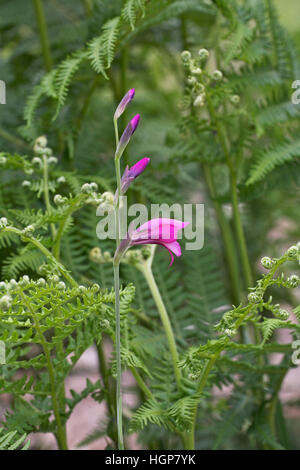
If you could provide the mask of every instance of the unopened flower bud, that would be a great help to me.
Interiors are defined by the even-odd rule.
[[[261,300],[260,299],[259,295],[255,292],[250,292],[248,295],[248,301],[251,303],[257,303]]]
[[[223,73],[219,70],[215,70],[212,74],[212,76],[213,80],[217,81],[221,81],[223,77]]]
[[[4,311],[8,311],[11,306],[12,299],[11,298],[9,295],[5,295],[0,298],[0,309]]]
[[[199,57],[201,60],[206,59],[208,58],[209,54],[208,50],[204,48],[200,48],[202,49],[199,49],[198,53]]]
[[[31,236],[33,233],[35,229],[35,226],[33,225],[29,225],[23,229],[22,232],[23,234],[27,236]]]
[[[46,280],[43,278],[39,278],[37,281],[37,285],[41,287],[45,286],[46,284]]]
[[[32,160],[32,164],[40,167],[41,169],[42,165],[42,161],[40,157],[34,157]]]
[[[192,69],[191,72],[193,75],[201,75],[202,73],[202,69],[200,67],[196,67]]]
[[[61,177],[58,177],[56,181],[57,181],[58,184],[61,184],[66,182],[66,178],[63,176],[59,176]]]
[[[68,199],[64,197],[59,194],[56,194],[53,199],[55,204],[57,205],[61,205],[65,203],[67,200]]]
[[[3,217],[1,217],[0,220],[0,228],[3,228],[7,226],[8,225],[8,221],[7,218]]]
[[[296,246],[291,246],[287,251],[288,256],[290,256],[292,258],[297,258],[297,257],[299,254],[300,253],[298,247]]]
[[[30,187],[31,186],[31,182],[27,180],[24,180],[22,183],[22,187]]]
[[[82,185],[81,188],[81,192],[88,194],[90,194],[92,191],[91,185],[88,183],[86,183]]]
[[[300,279],[297,275],[293,274],[287,279],[287,283],[288,287],[294,288],[298,287],[300,283]]]
[[[283,309],[279,309],[278,314],[278,315],[280,318],[280,319],[284,320],[288,320],[289,316],[289,312]]]
[[[187,79],[187,83],[190,85],[194,85],[196,82],[197,81],[195,77],[193,76],[189,76]]]
[[[39,147],[46,148],[47,144],[47,140],[46,136],[43,135],[39,137],[35,140],[35,144],[39,146]]]
[[[57,287],[59,290],[65,290],[66,286],[66,285],[63,281],[59,281],[61,282],[58,282]]]
[[[186,50],[185,50],[181,52],[181,58],[183,62],[187,62],[191,59],[191,55],[190,51]]]
[[[48,164],[50,165],[54,165],[58,163],[58,159],[56,157],[52,156],[50,156],[47,160]]]
[[[194,101],[193,105],[196,107],[200,107],[204,105],[204,101],[205,95],[201,94],[197,96]]]
[[[263,267],[267,269],[271,269],[274,264],[273,260],[269,257],[264,257],[261,259],[261,263]]]
[[[101,319],[100,322],[100,327],[104,330],[108,330],[110,326],[110,322],[106,319]]]
[[[130,89],[124,96],[118,106],[115,112],[114,116],[114,120],[117,120],[123,113],[127,107],[133,99],[135,94],[135,89]]]
[[[120,158],[122,155],[131,138],[138,126],[140,120],[140,116],[138,113],[128,124],[123,133],[118,144],[115,154],[115,158]]]
[[[7,158],[4,156],[0,156],[0,165],[5,165],[7,161]]]
[[[230,101],[234,104],[238,104],[240,101],[240,96],[238,95],[233,95],[232,97],[231,95]]]
[[[94,247],[94,248],[90,250],[90,259],[94,262],[100,262],[102,259],[102,253],[100,248],[98,247]]]

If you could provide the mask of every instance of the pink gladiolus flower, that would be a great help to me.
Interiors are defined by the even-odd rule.
[[[116,150],[115,157],[120,158],[129,142],[131,137],[135,131],[139,123],[140,117],[138,113],[129,123],[125,129],[121,137],[118,145]]]
[[[120,259],[127,249],[134,245],[149,244],[157,244],[166,248],[169,252],[171,256],[171,260],[170,267],[173,263],[174,259],[173,253],[177,256],[181,256],[181,248],[177,240],[179,230],[183,229],[190,222],[183,222],[175,219],[161,218],[155,218],[157,219],[152,219],[135,230],[129,227],[129,230],[126,238],[122,240],[115,256]]]
[[[116,120],[122,115],[126,108],[130,103],[133,99],[135,94],[135,89],[130,89],[124,96],[120,102],[115,112],[114,116],[114,120]]]
[[[144,158],[140,160],[130,168],[127,165],[126,167],[121,180],[121,193],[124,195],[131,183],[133,181],[143,172],[149,163],[150,162],[150,158]]]

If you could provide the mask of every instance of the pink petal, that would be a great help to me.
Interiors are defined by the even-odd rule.
[[[171,242],[177,239],[177,234],[179,229],[180,230],[190,223],[188,222],[183,222],[175,219],[161,218],[157,218],[149,221],[144,224],[137,229],[131,236],[132,240],[144,239],[161,240],[167,242]]]

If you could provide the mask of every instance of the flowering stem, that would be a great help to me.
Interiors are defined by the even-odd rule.
[[[176,344],[171,324],[162,298],[151,269],[151,264],[148,259],[144,264],[139,264],[139,268],[142,272],[147,282],[160,315],[163,326],[164,327],[168,342],[171,355],[177,384],[181,389],[181,374],[180,370],[178,366],[178,356]]]
[[[120,450],[124,450],[124,444],[122,424],[122,406],[121,383],[121,364],[120,341],[120,298],[119,291],[120,287],[119,280],[119,262],[114,267],[114,278],[115,300],[116,324],[115,335],[116,351],[117,373],[117,380],[116,395],[117,417],[118,448]]]
[[[120,323],[120,296],[119,265],[119,261],[114,262],[114,278],[115,300],[115,308],[116,322],[115,337],[117,372],[116,400],[117,416],[118,449],[123,450],[124,448],[124,444],[122,424],[122,405],[121,382],[121,376],[122,370],[121,366]],[[115,168],[117,184],[117,198],[115,206],[115,215],[116,237],[116,250],[118,249],[120,242],[120,209],[121,185],[120,162],[120,158],[115,157]],[[114,124],[116,147],[117,148],[119,141],[117,120],[114,118]]]

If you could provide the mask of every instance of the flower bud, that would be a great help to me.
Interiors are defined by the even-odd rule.
[[[39,278],[37,281],[37,285],[41,287],[45,286],[46,284],[46,280],[43,278]]]
[[[0,165],[2,165],[6,164],[7,160],[8,159],[4,156],[0,156]]]
[[[8,221],[7,218],[3,217],[1,217],[0,220],[0,228],[4,228],[8,225]]]
[[[200,67],[196,67],[192,69],[191,72],[193,75],[201,75],[202,73],[202,69]]]
[[[82,185],[81,188],[81,192],[83,193],[90,194],[92,191],[92,189],[89,183],[86,183]]]
[[[31,186],[31,182],[27,180],[24,180],[22,183],[22,187],[30,187]]]
[[[294,288],[298,287],[300,283],[300,279],[297,275],[293,274],[287,279],[287,283],[288,287]]]
[[[22,232],[25,236],[31,236],[33,233],[35,229],[35,226],[33,225],[29,225],[23,229]]]
[[[58,159],[56,157],[52,156],[50,156],[47,160],[48,164],[50,165],[54,165],[58,163]]]
[[[194,85],[196,82],[197,81],[195,77],[193,76],[188,76],[187,81],[188,84],[190,85]]]
[[[259,295],[255,292],[250,292],[248,295],[248,301],[251,303],[257,303],[261,300],[260,299]]]
[[[5,295],[0,298],[0,309],[6,312],[7,311],[8,311],[11,306],[12,299],[11,298],[9,295]]]
[[[190,51],[186,50],[185,50],[181,52],[181,58],[183,62],[187,62],[191,59],[191,55]]]
[[[221,81],[223,77],[223,73],[219,70],[215,70],[212,74],[212,76],[213,80],[217,81]]]
[[[289,312],[283,309],[279,309],[278,314],[278,315],[280,318],[280,319],[284,320],[288,320],[289,316]]]
[[[238,95],[233,95],[232,97],[231,95],[230,101],[234,104],[238,104],[240,101],[240,96]]]
[[[205,95],[203,94],[201,94],[197,96],[194,101],[193,105],[196,107],[200,107],[204,106],[204,101]]]
[[[59,281],[61,282],[58,282],[57,287],[59,290],[65,290],[66,286],[66,285],[63,281]]]
[[[199,48],[198,54],[201,60],[207,59],[209,55],[209,53],[207,49],[203,48],[201,48],[200,50]]]
[[[273,260],[269,257],[264,257],[261,259],[261,263],[263,267],[267,269],[271,269],[274,264]]]
[[[288,256],[290,256],[292,258],[297,258],[297,257],[299,254],[299,250],[297,246],[291,246],[287,251]]]
[[[61,184],[66,182],[66,178],[63,176],[59,176],[61,177],[58,177],[56,181],[57,181],[58,184]]]
[[[114,116],[114,120],[117,120],[123,113],[127,107],[133,99],[135,94],[135,89],[130,89],[124,96],[118,106],[115,112]]]
[[[129,123],[125,129],[121,137],[115,153],[115,158],[120,158],[122,155],[132,136],[138,126],[140,120],[140,116],[138,113]]]

